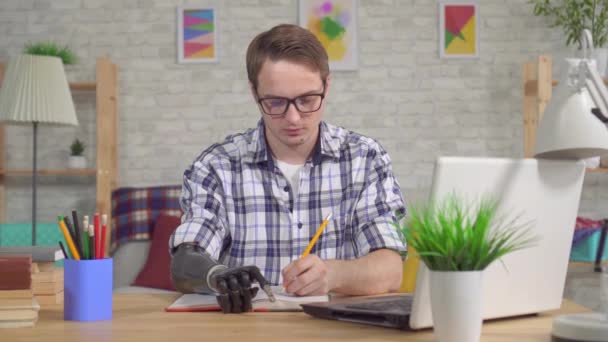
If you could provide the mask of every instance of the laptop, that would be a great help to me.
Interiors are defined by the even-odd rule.
[[[504,214],[510,217],[520,213],[522,222],[532,222],[532,229],[539,240],[534,247],[512,253],[493,263],[485,270],[483,282],[483,319],[491,319],[532,314],[559,308],[562,301],[568,262],[585,172],[584,162],[578,161],[560,161],[532,159],[477,158],[467,157],[439,157],[435,164],[431,193],[431,197],[440,199],[451,193],[455,193],[473,202],[489,193],[499,200],[498,214]],[[347,297],[325,303],[302,304],[304,312],[316,317],[405,329],[419,329],[433,327],[430,301],[429,270],[420,262],[416,279],[416,287],[413,294],[390,294],[381,296]]]

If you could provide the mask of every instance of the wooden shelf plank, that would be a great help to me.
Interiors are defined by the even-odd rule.
[[[555,86],[560,82],[557,80],[552,80],[552,85]],[[604,78],[603,80],[605,85],[608,85],[608,78]]]
[[[537,88],[536,90],[537,85],[537,81],[535,80],[529,80],[524,83],[524,92],[525,94],[533,96],[537,94]],[[552,80],[552,86],[556,86],[559,82],[558,80]],[[608,86],[608,78],[604,79],[603,78],[604,83]]]
[[[42,175],[96,175],[97,171],[96,169],[42,169],[37,171],[37,174]],[[32,169],[12,169],[14,170],[8,169],[0,169],[0,175],[32,175]]]
[[[587,167],[586,172],[591,173],[608,173],[608,168],[598,167],[600,168],[588,168]]]
[[[70,82],[69,85],[71,90],[88,91],[95,91],[97,86],[95,82]]]

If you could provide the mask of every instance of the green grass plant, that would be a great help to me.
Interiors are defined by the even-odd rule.
[[[477,205],[468,202],[455,194],[450,194],[441,200],[412,208],[409,215],[401,218],[398,222],[394,224],[409,246],[415,249],[420,258],[429,269],[436,271],[472,271],[483,270],[493,262],[507,254],[535,245],[536,239],[530,230],[532,222],[520,223],[521,214],[510,218],[497,216],[498,202],[490,197],[485,197],[479,200]]]
[[[42,42],[38,43],[34,43],[26,45],[23,51],[26,54],[34,55],[47,56],[59,57],[65,65],[76,64],[77,59],[74,53],[66,46],[61,46],[56,43],[52,42]]]

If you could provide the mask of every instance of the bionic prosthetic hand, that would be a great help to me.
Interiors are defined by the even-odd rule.
[[[256,296],[258,289],[251,286],[254,281],[257,281],[273,303],[275,299],[268,282],[263,276],[257,266],[248,266],[229,268],[217,262],[197,244],[189,244],[185,243],[178,246],[173,255],[171,265],[172,279],[177,290],[183,293],[207,293],[216,295],[218,303],[224,313],[238,313],[252,310],[252,299]]]

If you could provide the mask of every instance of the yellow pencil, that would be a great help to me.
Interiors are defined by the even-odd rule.
[[[329,220],[330,220],[332,216],[331,212],[324,220],[311,240],[306,249],[303,253],[301,257],[302,258],[307,256],[310,252],[315,244],[322,233]]]
[[[62,220],[64,219],[59,219],[58,223],[63,234],[69,249],[72,255],[75,260],[80,260],[80,256],[68,231],[64,221]]]

